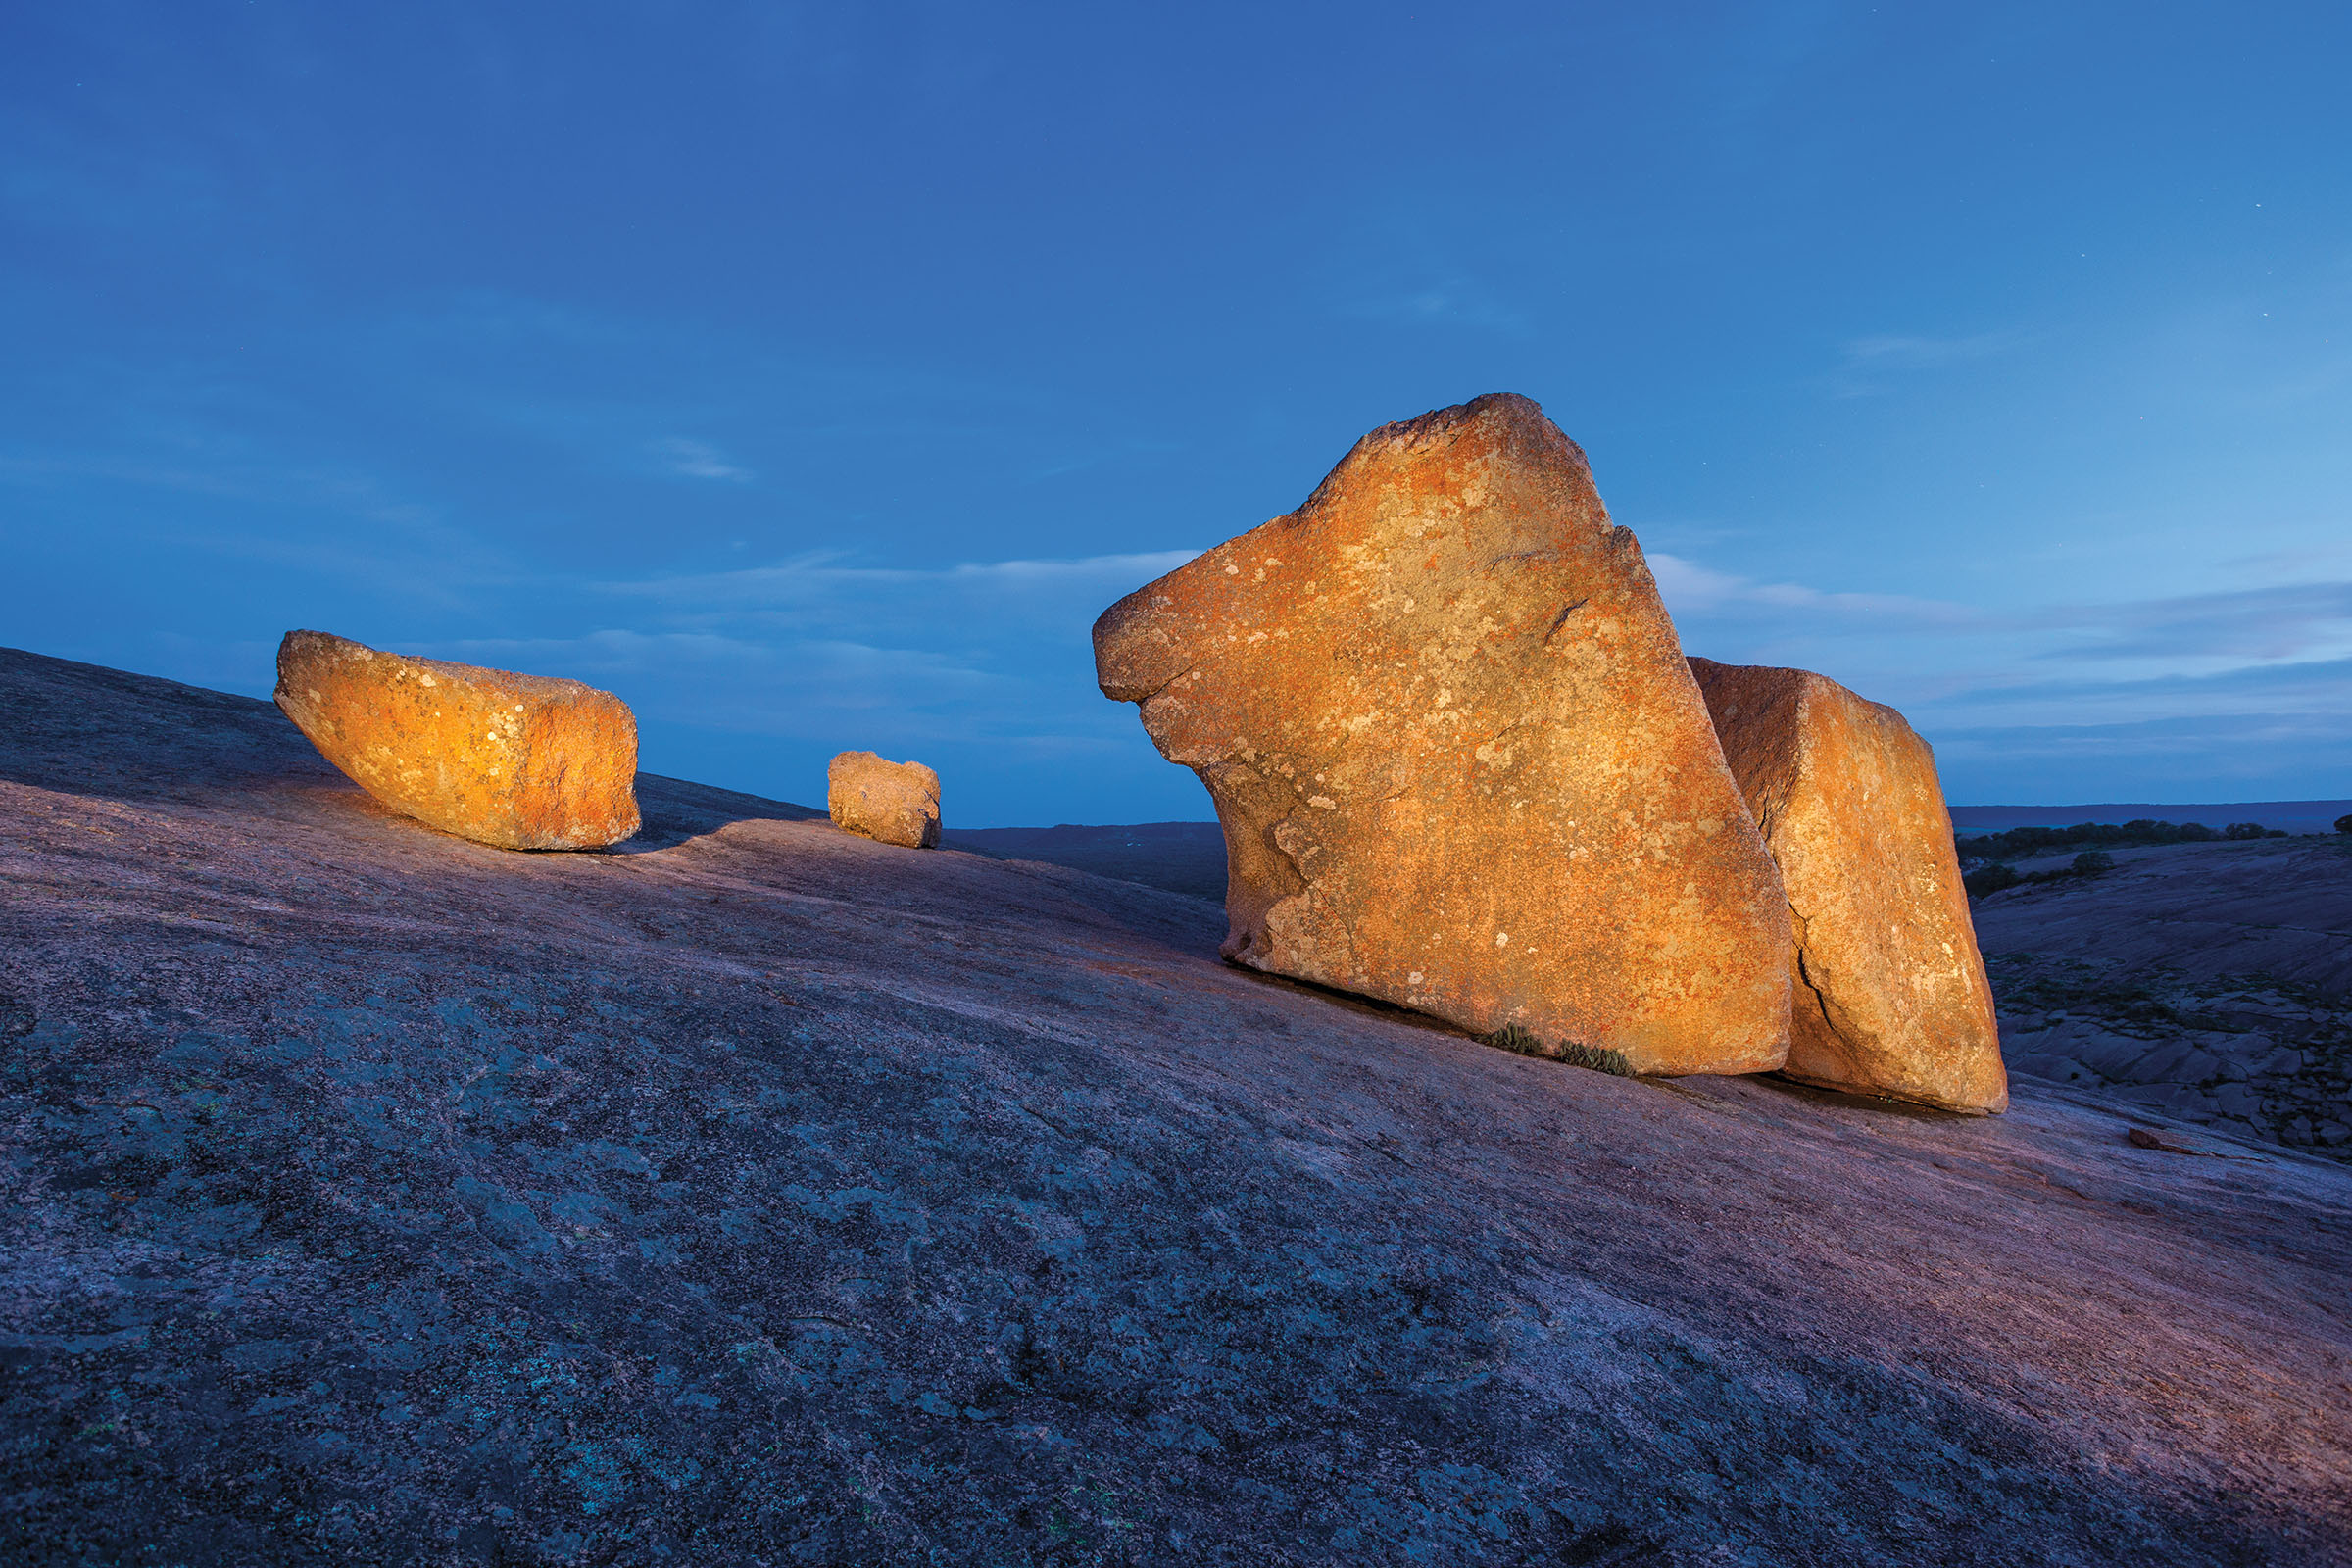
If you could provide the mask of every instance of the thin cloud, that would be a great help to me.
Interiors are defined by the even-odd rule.
[[[1874,396],[1886,391],[1885,376],[1927,372],[1993,358],[2013,351],[2030,341],[2024,333],[2006,330],[1961,337],[1939,337],[1904,334],[1880,334],[1851,339],[1842,346],[1839,363],[1830,379],[1835,394],[1840,397]]]
[[[1034,713],[1038,709],[1021,675],[983,668],[966,659],[933,649],[883,645],[837,637],[761,638],[690,631],[648,632],[609,628],[573,637],[462,639],[402,645],[400,652],[576,678],[609,687],[632,702],[651,697],[663,717],[714,729],[776,735],[820,735],[837,730],[843,714],[888,711],[924,733],[969,729],[961,710],[972,704]]]
[[[743,610],[839,602],[863,602],[875,597],[925,598],[947,591],[973,598],[985,589],[1080,589],[1116,596],[1178,567],[1200,553],[1192,549],[1065,559],[1027,559],[960,564],[939,568],[875,567],[848,564],[840,553],[814,553],[768,564],[726,571],[595,584],[599,592],[660,600],[678,606]]]
[[[1139,458],[1157,458],[1184,450],[1184,443],[1156,439],[1131,438],[1109,444],[1098,450],[1058,459],[1042,466],[1030,475],[1031,482],[1041,482]]]
[[[1341,316],[1422,324],[1468,326],[1509,332],[1523,331],[1529,326],[1525,315],[1502,304],[1491,288],[1474,278],[1456,275],[1402,289],[1357,295],[1339,306]]]
[[[2234,664],[2301,662],[2340,659],[2352,654],[2352,581],[2287,585],[2062,610],[2038,617],[2042,624],[2074,633],[2076,641],[2044,652],[2040,658],[2079,662],[2162,662],[2176,664],[2221,661]]]
[[[1991,357],[2019,346],[2025,340],[2021,334],[2006,331],[1957,338],[1939,338],[1912,335],[1877,335],[1850,340],[1843,348],[1843,365],[1848,369],[1876,368],[1926,369]]]
[[[1671,613],[1697,613],[1746,606],[1861,617],[1924,619],[1940,624],[1961,624],[1980,618],[1978,612],[1962,605],[1896,595],[1825,591],[1790,582],[1762,582],[1715,570],[1688,559],[1664,552],[1651,552],[1645,558]]]
[[[729,462],[717,448],[706,442],[679,438],[673,438],[654,443],[654,449],[670,472],[693,478],[743,483],[756,477],[751,470]]]

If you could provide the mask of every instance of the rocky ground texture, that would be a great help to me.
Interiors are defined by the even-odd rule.
[[[21,654],[0,661],[0,1560],[16,1563],[2352,1564],[2352,1172],[2021,1076],[2009,1115],[1965,1119],[1755,1080],[1632,1081],[1510,1054],[1419,1020],[1218,964],[1223,914],[1200,901],[1064,869],[873,844],[780,804],[642,776],[647,832],[614,854],[519,855],[446,836],[386,810],[328,768],[268,705]],[[2133,1145],[2134,1121],[2198,1154]]]
[[[1978,901],[1976,922],[1999,1004],[2004,1054],[2013,1071],[2098,1091],[2196,1125],[2352,1160],[2352,839],[2333,835],[2118,851],[2116,868],[2093,878],[2023,885]]]

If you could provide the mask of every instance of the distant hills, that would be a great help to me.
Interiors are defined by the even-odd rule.
[[[1222,903],[1226,886],[1226,854],[1221,825],[1213,821],[1097,826],[1066,824],[1036,828],[946,829],[944,846],[1001,858],[1041,861]]]
[[[1220,825],[1211,821],[1092,826],[1067,824],[1045,827],[946,830],[946,846],[1001,858],[1041,861],[1219,902],[1225,897],[1226,852]],[[2063,806],[1983,806],[1950,808],[1956,831],[1981,834],[2024,826],[2071,826],[2082,822],[2119,823],[2145,817],[2178,823],[2197,821],[2219,830],[2233,822],[2253,821],[2293,834],[2330,831],[2335,818],[2352,812],[2352,800],[2177,804],[2116,803]]]

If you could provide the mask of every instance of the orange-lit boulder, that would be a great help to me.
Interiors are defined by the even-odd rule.
[[[935,848],[941,840],[940,781],[936,771],[918,762],[894,763],[871,752],[846,752],[833,758],[828,770],[828,807],[832,821],[842,829],[886,843],[914,848]]]
[[[1546,1042],[1618,1050],[1643,1073],[1742,1072],[1776,1068],[1786,1056],[1789,987],[1788,901],[1732,779],[1637,541],[1609,520],[1581,452],[1526,398],[1493,395],[1371,432],[1296,511],[1222,545],[1112,606],[1094,628],[1099,679],[1107,696],[1136,703],[1161,754],[1198,771],[1213,797],[1229,845],[1229,960],[1402,1004],[1483,1032],[1516,1024]]]
[[[325,758],[383,804],[444,831],[509,849],[554,850],[595,849],[631,837],[641,822],[634,794],[637,744],[634,714],[618,698],[581,683],[386,653],[318,631],[295,630],[280,644],[275,701]]]
[[[1932,751],[1895,710],[1865,700],[1824,676],[1796,669],[1725,665],[1694,658],[1690,662],[1709,705],[1728,761],[1780,867],[1792,911],[1797,976],[1788,1075],[1819,1085],[1974,1112],[1998,1112],[2009,1099],[1992,999],[1975,934]]]

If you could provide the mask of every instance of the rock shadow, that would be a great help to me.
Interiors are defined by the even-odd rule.
[[[652,853],[670,849],[736,823],[755,820],[801,821],[828,819],[826,810],[643,772],[635,780],[642,824],[636,836],[610,847],[606,853],[624,855]]]

